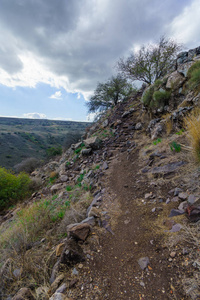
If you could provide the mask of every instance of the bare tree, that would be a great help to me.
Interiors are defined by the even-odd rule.
[[[175,65],[175,60],[178,52],[180,51],[181,47],[178,43],[171,39],[165,38],[167,37],[162,36],[157,44],[150,44],[146,46],[143,45],[137,53],[133,53],[126,59],[121,58],[118,63],[118,69],[123,73],[129,78],[135,81],[136,80],[143,81],[149,85],[153,83],[157,79],[161,78],[169,72],[173,70]]]

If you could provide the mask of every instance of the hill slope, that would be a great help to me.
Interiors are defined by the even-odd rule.
[[[58,147],[60,146],[66,149],[73,143],[79,140],[82,134],[84,134],[86,127],[92,123],[82,122],[62,121],[42,120],[38,120],[14,118],[4,118],[0,117],[0,166],[8,168],[11,168],[22,161],[30,157],[36,158],[40,160],[46,160],[47,154],[47,149],[53,147]]]

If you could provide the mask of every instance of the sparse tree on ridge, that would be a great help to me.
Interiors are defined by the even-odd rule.
[[[180,45],[173,40],[162,36],[157,44],[150,44],[146,46],[142,46],[138,52],[132,54],[126,59],[121,58],[118,63],[118,69],[127,77],[135,81],[136,80],[142,81],[150,85],[156,80],[164,76],[173,69],[176,57],[181,48]]]
[[[101,112],[106,110],[111,107],[116,105],[119,102],[123,100],[128,96],[130,95],[133,90],[132,86],[122,75],[118,74],[117,76],[114,76],[106,82],[104,83],[98,83],[93,95],[91,97],[87,105],[90,113],[95,112]]]

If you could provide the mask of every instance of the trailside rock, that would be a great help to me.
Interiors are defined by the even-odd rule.
[[[150,262],[148,257],[143,257],[139,259],[138,262],[139,265],[142,270],[146,269]]]
[[[184,76],[182,75],[177,71],[176,71],[172,73],[169,77],[167,81],[166,88],[175,88],[173,87],[177,88],[181,87],[185,81],[186,80]]]
[[[70,236],[75,238],[76,239],[80,240],[85,241],[88,235],[89,235],[90,229],[90,225],[86,223],[81,223],[83,224],[73,225],[73,224],[68,226],[68,232]]]
[[[97,137],[93,137],[86,139],[85,141],[84,139],[84,143],[86,147],[86,148],[90,148],[94,150],[100,149],[101,148],[102,140]]]
[[[35,298],[32,293],[30,289],[26,288],[21,288],[17,293],[12,299],[13,300],[35,300]]]

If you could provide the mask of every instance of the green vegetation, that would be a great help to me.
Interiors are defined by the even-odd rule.
[[[199,93],[200,91],[200,61],[195,62],[193,65],[192,65],[188,71],[188,75],[187,73],[189,79],[188,83],[188,87],[193,90],[197,93]]]
[[[149,105],[150,107],[150,103],[151,103],[154,91],[154,88],[152,87],[148,88],[144,93],[142,99],[143,104],[148,107]]]
[[[84,147],[86,145],[83,143],[82,142],[81,146],[74,151],[76,153],[74,154],[79,154]]]
[[[156,145],[162,142],[163,141],[159,138],[152,143],[155,145]]]
[[[47,149],[47,154],[49,157],[53,157],[59,155],[63,154],[62,153],[62,147],[60,146],[56,146],[58,147],[52,147]]]
[[[0,166],[5,167],[6,169],[10,168],[18,172],[24,171],[30,173],[31,173],[39,162],[46,162],[48,158],[47,155],[47,149],[52,148],[61,148],[65,151],[73,143],[77,143],[80,138],[84,133],[87,126],[91,125],[91,123],[85,122],[57,121],[34,119],[4,118],[0,118],[0,126],[1,130],[0,137]],[[30,158],[35,159],[36,164],[32,161],[26,161]],[[50,151],[50,155],[55,154],[54,151]]]
[[[12,173],[4,168],[0,168],[0,210],[7,208],[11,205],[16,202],[24,199],[30,193],[29,186],[31,181],[28,175],[24,173],[21,173],[17,176]]]
[[[167,103],[170,98],[171,94],[170,92],[163,90],[158,90],[153,93],[153,99],[150,104],[151,107],[160,108],[164,108],[164,107]]]
[[[101,112],[106,110],[111,107],[115,106],[119,102],[124,100],[131,94],[133,90],[132,86],[124,77],[119,74],[118,75],[114,77],[114,76],[106,82],[104,83],[98,83],[98,84],[94,93],[87,104],[89,112]]]
[[[171,151],[174,151],[175,149],[175,152],[180,152],[181,150],[181,145],[177,143],[174,141],[171,143],[170,142],[170,147]]]
[[[171,39],[168,39],[164,37],[161,37],[158,43],[149,44],[148,46],[142,46],[138,52],[132,54],[126,59],[120,59],[118,63],[118,67],[121,72],[134,81],[137,80],[142,81],[150,85],[158,79],[162,78],[164,76],[172,70],[174,65],[174,59],[176,58],[177,54],[180,50],[180,46],[176,42]]]

